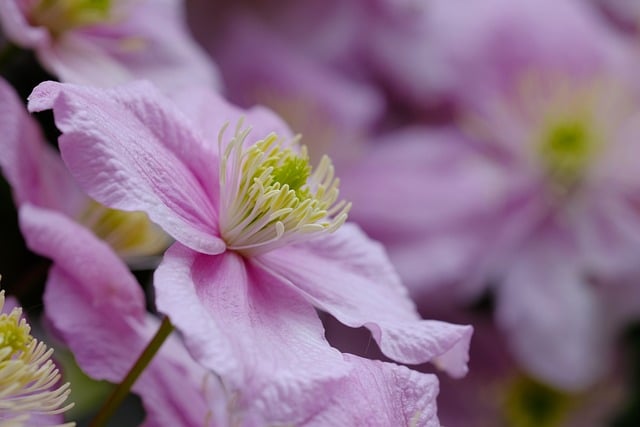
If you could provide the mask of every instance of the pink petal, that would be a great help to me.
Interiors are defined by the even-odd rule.
[[[266,254],[255,261],[266,270],[274,272],[278,278],[319,308],[330,313],[343,323],[351,327],[367,327],[385,355],[399,362],[417,364],[432,360],[440,367],[454,376],[461,376],[466,373],[469,342],[472,332],[471,326],[460,326],[442,322],[421,320],[405,289],[401,284],[382,247],[369,239],[354,225],[346,224],[334,234],[296,246],[282,248]]]
[[[30,26],[25,15],[21,10],[20,3],[25,3],[19,0],[6,0],[0,2],[0,23],[4,34],[9,39],[18,45],[24,48],[33,48],[50,45],[51,39],[48,31],[42,28]]]
[[[149,79],[165,92],[172,92],[194,84],[213,88],[219,86],[219,78],[215,66],[190,37],[183,21],[181,0],[145,0],[121,7],[124,18],[114,22],[107,22],[70,31],[57,39],[50,47],[39,49],[37,53],[44,65],[64,82],[107,87],[141,78]]]
[[[303,134],[303,143],[313,141],[309,148],[322,154],[345,150],[344,141],[353,144],[352,136],[362,135],[364,129],[370,129],[384,110],[384,101],[382,96],[370,86],[344,76],[315,56],[309,55],[308,47],[299,49],[294,45],[298,41],[281,32],[291,28],[276,25],[272,30],[258,20],[243,14],[235,14],[225,22],[225,27],[213,54],[221,66],[230,99],[242,105],[264,104],[273,108],[287,120],[296,131]],[[341,138],[330,138],[335,133]],[[332,141],[340,144],[331,147]],[[337,29],[332,25],[332,31]]]
[[[108,282],[86,282],[72,270],[67,270],[57,265],[51,270],[44,298],[47,316],[54,330],[71,349],[80,367],[92,378],[118,383],[122,380],[159,327],[159,320],[150,315],[135,317],[121,311],[119,306],[93,299],[87,288],[109,286]],[[207,376],[213,386],[216,380],[213,376],[193,361],[174,334],[163,345],[151,363],[133,386],[133,390],[141,396],[147,413],[146,426],[202,426],[209,410],[204,391]],[[119,281],[138,287],[131,275],[127,272]],[[225,400],[223,392],[219,389],[215,399]],[[98,266],[98,271],[106,275],[110,273]],[[117,261],[112,267],[122,264]]]
[[[211,150],[218,151],[218,139],[219,133],[223,126],[228,125],[229,129],[226,134],[226,139],[231,138],[233,129],[241,118],[244,122],[244,126],[252,127],[244,145],[252,145],[272,132],[285,139],[291,139],[294,135],[287,125],[280,117],[270,110],[262,106],[256,106],[246,110],[236,107],[209,88],[201,86],[194,86],[187,89],[182,90],[172,96],[172,99],[188,117],[194,121],[197,128],[202,134],[203,138],[210,146]]]
[[[42,65],[64,82],[106,87],[124,83],[140,78],[149,79],[166,91],[170,92],[194,84],[205,85],[212,88],[219,86],[219,76],[214,64],[190,37],[185,24],[180,0],[147,0],[111,6],[122,16],[114,20],[73,29],[53,39],[47,28],[32,26],[16,0],[0,1],[0,21],[7,37],[20,46],[34,49]],[[24,9],[32,7],[34,2],[26,2]]]
[[[440,427],[437,417],[436,398],[438,391],[438,382],[435,376],[414,371],[405,367],[383,362],[370,360],[351,355],[345,353],[344,358],[353,366],[350,374],[343,382],[337,393],[333,395],[332,404],[326,409],[302,425],[307,427],[316,426],[366,426],[373,427],[402,426]]]
[[[95,237],[91,232],[60,213],[26,204],[19,209],[20,226],[28,246],[31,250],[54,261],[61,269],[74,272],[74,278],[88,285],[85,290],[97,306],[118,307],[118,312],[141,318],[144,312],[144,298],[137,283],[126,267],[106,244]]]
[[[62,156],[70,171],[86,192],[101,203],[110,207],[127,211],[138,210],[145,211],[153,221],[175,238],[188,246],[205,253],[220,253],[226,245],[217,235],[217,156],[206,148],[206,143],[191,131],[191,123],[149,84],[138,83],[111,90],[103,90],[49,82],[45,82],[35,88],[30,98],[29,107],[33,112],[53,108],[57,125],[63,133],[59,140]]]
[[[607,327],[594,290],[589,284],[579,263],[574,243],[558,231],[543,230],[537,239],[521,250],[513,261],[504,281],[498,289],[498,300],[497,323],[509,333],[511,346],[520,362],[535,376],[558,387],[570,390],[578,390],[586,387],[601,376],[606,365],[607,333]]]
[[[480,155],[469,138],[452,129],[434,131],[425,127],[411,127],[387,135],[372,142],[372,147],[357,163],[340,173],[342,196],[353,203],[351,216],[366,229],[390,241],[414,237],[418,233],[425,233],[466,220],[469,211],[473,211],[476,216],[492,212],[502,203],[509,190],[506,180],[506,172],[497,167],[489,158]],[[388,209],[391,205],[398,209]]]
[[[81,191],[64,166],[60,157],[52,147],[47,146],[37,124],[28,114],[24,105],[10,85],[0,78],[0,128],[3,134],[0,144],[3,153],[0,157],[0,165],[3,174],[12,187],[13,194],[17,205],[28,202],[40,206],[64,212],[71,216],[77,214],[87,198]]]
[[[324,331],[313,307],[289,289],[233,252],[212,256],[200,254],[176,243],[167,252],[155,275],[156,299],[158,308],[169,316],[172,322],[183,334],[193,356],[206,367],[220,374],[230,391],[236,394],[238,408],[251,407],[272,423],[297,423],[328,401],[331,394],[327,392],[337,380],[345,375],[347,369],[340,353],[329,346],[324,337]]]
[[[82,369],[92,377],[117,383],[122,380],[158,328],[159,321],[146,313],[144,296],[135,278],[107,245],[96,238],[88,231],[61,214],[26,204],[20,210],[20,224],[30,249],[53,259],[54,265],[50,273],[44,297],[46,313],[51,325],[63,341],[70,347]],[[133,388],[141,395],[148,412],[148,421],[157,420],[150,425],[171,425],[200,426],[208,410],[202,391],[204,376],[212,376],[193,361],[175,338],[170,338]]]

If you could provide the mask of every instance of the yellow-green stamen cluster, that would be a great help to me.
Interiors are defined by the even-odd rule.
[[[507,425],[515,427],[558,427],[563,423],[572,404],[572,400],[570,396],[525,376],[518,376],[509,387],[504,404],[504,414]]]
[[[108,208],[92,200],[85,208],[78,221],[93,231],[95,235],[108,244],[121,256],[125,258],[155,255],[161,253],[169,244],[169,238],[161,229],[151,222],[146,214],[138,211],[128,212]]]
[[[563,120],[556,120],[545,125],[539,145],[539,156],[550,182],[556,189],[567,190],[580,181],[593,158],[599,142],[594,130],[586,120],[579,118],[567,118]]]
[[[0,425],[8,425],[15,426],[30,425],[29,420],[32,415],[51,415],[63,413],[74,405],[65,403],[70,393],[69,383],[58,386],[61,376],[51,357],[53,350],[30,335],[30,327],[22,317],[20,308],[15,308],[8,314],[0,314]],[[0,313],[4,306],[4,291],[0,291]],[[67,422],[66,427],[76,425]]]
[[[50,31],[52,35],[58,36],[69,30],[80,27],[87,26],[108,20],[112,11],[112,4],[111,0],[39,0],[32,9],[30,15],[33,24],[45,27]]]
[[[229,248],[245,255],[255,255],[289,244],[307,240],[321,233],[330,233],[339,228],[346,220],[350,205],[344,201],[338,201],[339,181],[334,175],[333,165],[327,155],[321,159],[316,169],[312,171],[305,146],[300,146],[300,152],[293,151],[298,145],[297,139],[291,142],[289,147],[283,147],[283,142],[273,133],[246,149],[243,146],[250,129],[242,129],[242,120],[237,126],[233,139],[223,147],[222,141],[226,127],[222,129],[219,137],[221,158],[220,176],[221,194],[221,233]]]

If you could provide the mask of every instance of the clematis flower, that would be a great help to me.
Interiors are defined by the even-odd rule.
[[[30,116],[10,85],[0,79],[0,128],[4,133],[4,137],[0,144],[3,150],[3,155],[0,159],[0,167],[4,176],[11,185],[14,199],[18,207],[29,204],[61,213],[90,229],[100,238],[106,242],[132,265],[142,267],[154,262],[153,256],[165,250],[169,243],[169,238],[141,212],[127,213],[107,208],[91,199],[79,188],[63,164],[58,153],[51,147],[46,144],[38,126]]]
[[[109,86],[142,77],[150,79],[167,91],[195,83],[217,86],[217,74],[213,65],[190,38],[184,24],[180,0],[146,0],[138,1],[116,0],[29,0],[25,1],[9,0],[0,3],[0,22],[6,37],[20,47],[33,50],[44,67],[63,81],[102,86]]]
[[[10,426],[43,425],[66,427],[74,427],[75,423],[62,424],[60,415],[72,407],[73,403],[66,403],[70,393],[70,383],[60,384],[61,374],[51,358],[53,351],[42,342],[32,336],[30,326],[22,316],[21,308],[15,306],[9,310],[9,304],[5,305],[4,291],[0,291],[0,424]]]
[[[639,127],[637,89],[624,64],[626,48],[579,2],[535,2],[499,0],[462,8],[451,2],[433,2],[444,12],[431,16],[442,24],[441,40],[451,33],[449,22],[461,30],[441,47],[453,70],[451,87],[461,110],[458,129],[446,135],[454,146],[430,145],[424,136],[421,149],[416,135],[404,134],[418,154],[422,152],[427,171],[414,170],[412,185],[403,185],[402,193],[378,198],[381,205],[439,200],[423,229],[425,240],[434,236],[452,246],[405,258],[405,269],[416,275],[427,266],[452,264],[452,269],[443,268],[443,278],[456,278],[457,267],[474,275],[463,280],[444,280],[439,284],[421,283],[432,299],[453,293],[466,304],[490,288],[495,294],[497,323],[508,335],[511,349],[528,374],[555,387],[571,391],[585,389],[607,372],[613,339],[625,320],[639,315],[637,282],[640,227],[637,214],[637,201],[640,179],[632,159],[637,156]],[[378,165],[393,148],[387,146],[360,174]],[[419,176],[436,178],[439,170],[445,179],[422,186]],[[403,199],[412,190],[426,194]],[[469,70],[474,70],[476,78],[468,79]],[[387,219],[378,214],[371,222]],[[448,252],[463,259],[447,257]]]
[[[438,426],[435,401],[439,383],[434,375],[423,374],[401,366],[344,355],[344,361],[350,369],[348,375],[323,390],[328,398],[306,403],[304,408],[296,410],[301,398],[297,387],[275,391],[270,387],[256,387],[255,383],[230,390],[222,387],[215,375],[194,362],[176,336],[171,336],[133,387],[133,391],[141,395],[147,414],[145,426],[222,426],[226,425],[259,426],[295,421],[300,426],[345,425],[363,424],[382,427],[387,425]],[[70,347],[82,369],[94,378],[119,382],[157,329],[159,321],[144,310],[144,299],[134,278],[110,249],[91,234],[63,216],[27,205],[21,211],[21,224],[28,231],[26,235],[29,246],[52,258],[55,264],[50,273],[44,298],[46,313],[53,328]]]
[[[20,224],[29,248],[53,260],[53,265],[48,276],[44,297],[45,313],[53,330],[62,341],[68,345],[81,369],[92,378],[117,383],[121,382],[159,327],[159,320],[147,312],[144,295],[137,281],[110,247],[96,238],[91,232],[62,214],[27,203],[20,210]],[[226,397],[216,378],[193,360],[175,333],[163,345],[151,363],[132,387],[134,392],[140,396],[147,414],[144,426],[204,426],[206,420],[216,426],[216,417],[225,417]]]
[[[116,383],[121,381],[158,328],[159,320],[146,312],[144,295],[135,279],[113,251],[128,260],[139,262],[142,257],[166,248],[167,238],[141,213],[127,213],[108,209],[87,197],[77,186],[56,152],[44,143],[38,127],[8,84],[0,80],[0,128],[6,133],[2,143],[4,155],[0,161],[3,172],[11,184],[19,213],[20,226],[30,249],[54,261],[45,289],[45,311],[52,328],[63,342],[70,347],[82,369],[91,377]],[[224,395],[212,374],[196,364],[176,337],[172,336],[134,387],[134,391],[140,394],[148,414],[146,425],[169,425],[202,426],[205,419],[226,414],[214,405],[224,405]],[[172,409],[186,406],[191,409],[185,413]],[[177,389],[166,384],[181,384]],[[214,393],[216,399],[206,397]]]
[[[199,117],[206,116],[210,120],[201,126],[185,117],[152,87],[143,83],[104,90],[47,82],[36,87],[29,100],[32,112],[52,108],[61,136],[59,142],[64,161],[80,185],[99,202],[116,209],[144,211],[178,241],[167,252],[155,275],[156,305],[181,330],[194,357],[234,386],[269,386],[274,394],[295,388],[304,402],[288,409],[296,413],[327,398],[327,394],[317,390],[318,381],[335,382],[349,371],[341,356],[326,343],[314,306],[326,311],[351,327],[366,326],[386,356],[406,364],[432,360],[453,375],[464,375],[471,328],[420,319],[380,246],[367,238],[357,227],[345,223],[348,205],[338,200],[338,185],[327,157],[312,172],[303,148],[297,147],[297,140],[288,140],[268,132],[287,127],[265,110],[238,111],[211,95]],[[237,123],[231,139],[225,134],[223,123]],[[245,113],[254,130],[249,131],[238,118]]]

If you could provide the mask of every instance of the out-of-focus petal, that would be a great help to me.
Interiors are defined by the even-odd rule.
[[[606,340],[608,336],[606,323],[602,321],[602,309],[579,263],[575,245],[566,234],[547,229],[525,248],[521,249],[514,258],[501,286],[497,288],[498,297],[497,322],[508,333],[514,353],[529,372],[555,386],[569,390],[578,390],[591,384],[602,375],[606,362],[609,344]]]
[[[53,260],[64,271],[72,271],[76,280],[87,284],[84,291],[93,302],[94,308],[107,307],[118,307],[118,312],[141,320],[144,312],[144,297],[137,283],[125,265],[118,261],[117,257],[107,245],[95,237],[91,232],[67,217],[57,212],[26,204],[19,209],[20,226],[28,246],[33,251]]]
[[[15,43],[25,48],[30,48],[38,46],[47,46],[51,41],[50,35],[46,29],[31,26],[27,20],[22,10],[20,3],[25,3],[18,0],[7,0],[0,3],[0,23],[4,34]]]
[[[28,114],[23,103],[18,98],[17,94],[4,80],[0,79],[0,130],[2,131],[0,165],[3,174],[11,185],[16,204],[30,203],[64,212],[70,215],[75,215],[87,199],[72,178],[54,149],[46,145],[37,124]]]
[[[7,0],[0,5],[0,20],[8,38],[23,47],[33,49],[45,68],[65,82],[107,87],[141,78],[150,79],[167,93],[195,84],[216,88],[220,85],[217,68],[190,37],[184,21],[182,0],[143,0],[132,2],[109,2],[110,16],[105,16],[103,21],[73,27],[73,23],[68,23],[71,27],[60,34],[52,35],[49,28],[33,25],[31,15],[39,2],[22,2]],[[60,19],[73,19],[63,15]]]

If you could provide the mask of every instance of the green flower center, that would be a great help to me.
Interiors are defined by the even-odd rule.
[[[241,128],[241,121],[231,141],[223,148],[222,139],[225,129],[220,133],[221,157],[220,177],[221,195],[221,233],[229,248],[245,255],[254,255],[266,252],[281,246],[306,240],[322,233],[333,232],[346,221],[350,205],[344,201],[338,201],[339,189],[339,180],[335,178],[332,164],[328,156],[323,157],[315,170],[311,168],[305,146],[296,151],[298,140],[294,140],[288,147],[283,147],[283,142],[273,133],[246,149],[242,147],[249,130]]]
[[[31,19],[33,24],[48,28],[53,36],[58,36],[69,30],[80,27],[87,26],[106,21],[110,18],[112,7],[111,0],[41,0],[35,4],[31,12]]]
[[[527,377],[521,376],[515,380],[507,392],[504,408],[504,415],[508,425],[514,427],[556,427],[562,424],[571,406],[572,400],[571,396],[561,392]]]
[[[568,119],[552,122],[546,125],[542,134],[539,149],[539,156],[551,184],[557,189],[568,190],[581,180],[592,159],[599,142],[594,131],[585,120],[575,119]]]
[[[29,326],[24,319],[20,319],[21,315],[21,310],[15,309],[8,314],[0,314],[0,362],[12,359],[17,354],[23,353],[27,350],[28,346],[32,339]]]

